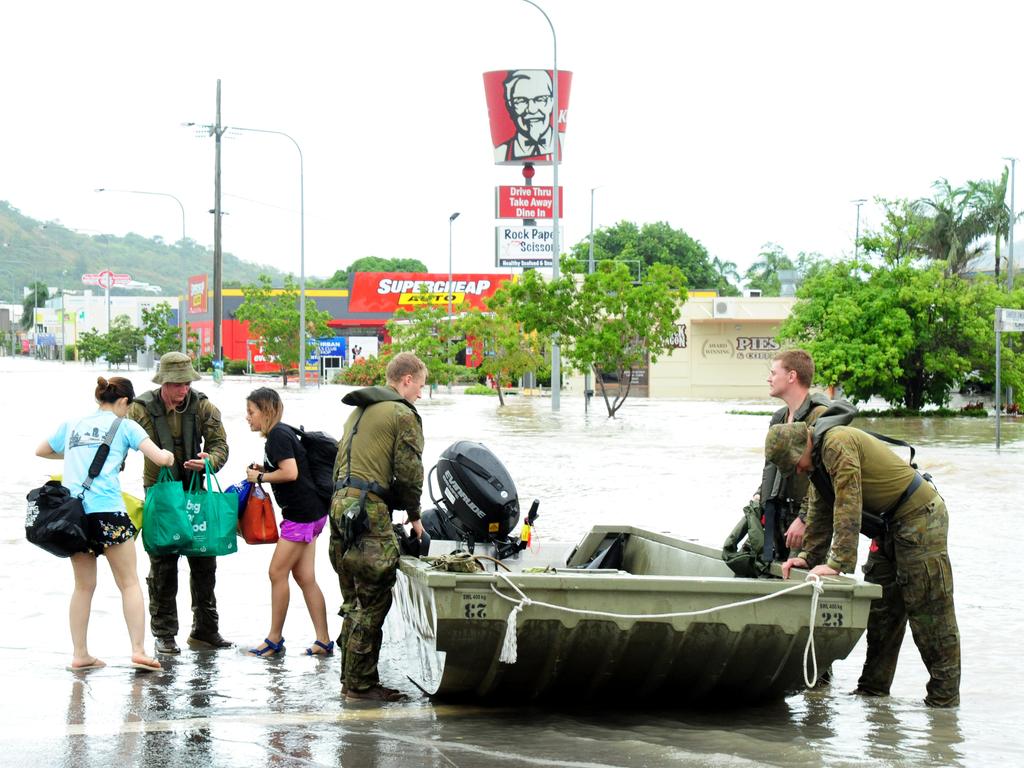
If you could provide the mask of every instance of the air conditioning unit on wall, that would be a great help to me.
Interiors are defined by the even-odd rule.
[[[713,318],[732,318],[736,316],[736,307],[734,299],[719,297],[713,298],[712,309],[712,314]]]

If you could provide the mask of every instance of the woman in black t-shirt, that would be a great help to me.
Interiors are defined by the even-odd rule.
[[[266,437],[264,460],[261,464],[251,464],[247,471],[247,478],[254,483],[270,482],[273,494],[282,512],[280,534],[269,569],[272,614],[270,630],[261,646],[249,650],[249,655],[265,658],[274,657],[284,653],[283,627],[289,604],[290,590],[288,579],[290,573],[302,591],[316,634],[316,640],[305,652],[310,656],[332,655],[335,643],[329,639],[324,596],[315,579],[315,543],[327,520],[327,510],[316,490],[304,450],[292,428],[282,422],[283,404],[276,390],[264,387],[255,390],[248,396],[246,404],[247,420],[252,431],[257,431]]]

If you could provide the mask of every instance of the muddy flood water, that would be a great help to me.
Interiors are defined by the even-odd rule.
[[[847,659],[836,663],[832,686],[801,693],[774,705],[728,709],[648,709],[642,701],[580,701],[578,707],[457,706],[430,702],[407,680],[395,646],[384,649],[383,681],[410,694],[410,702],[379,707],[347,702],[340,695],[338,656],[320,661],[299,655],[315,636],[299,591],[294,587],[285,633],[290,652],[271,663],[230,652],[184,652],[153,674],[133,671],[117,588],[102,562],[90,626],[90,650],[110,666],[87,674],[65,671],[72,653],[66,613],[73,582],[70,565],[30,545],[24,539],[25,494],[61,465],[34,457],[34,448],[63,420],[90,412],[96,375],[109,375],[106,368],[6,358],[0,359],[5,441],[0,499],[0,590],[5,608],[0,627],[0,766],[331,766],[415,768],[419,766],[835,766],[972,766],[1024,764],[1024,670],[1019,651],[1024,625],[1019,607],[1024,423],[1003,420],[1003,450],[994,450],[994,419],[864,420],[869,428],[912,441],[922,470],[932,473],[950,511],[950,544],[963,655],[962,706],[952,711],[929,710],[922,703],[926,675],[908,631],[891,698],[867,699],[851,696],[864,657],[864,639]],[[774,403],[631,399],[612,421],[597,400],[585,416],[582,397],[567,392],[557,415],[546,398],[513,397],[503,409],[495,399],[441,390],[419,403],[426,438],[425,465],[431,467],[442,450],[457,439],[481,440],[508,466],[525,508],[534,497],[541,501],[535,545],[576,540],[595,522],[626,522],[720,546],[759,481],[767,416],[734,412],[771,410]],[[269,625],[269,547],[240,546],[238,553],[219,560],[217,594],[223,635],[247,648],[261,641]],[[206,377],[195,385],[223,411],[232,455],[219,477],[225,487],[242,478],[245,465],[262,457],[262,440],[244,423],[245,395],[258,385],[281,386],[278,380],[229,379],[218,386]],[[348,409],[339,402],[347,387],[296,388],[283,389],[286,422],[339,434]],[[319,540],[317,574],[326,597],[332,636],[340,629],[338,582],[328,562],[326,535]],[[122,484],[141,496],[141,457],[130,456]],[[190,618],[184,560],[179,605],[184,640]],[[140,392],[150,388],[151,371],[124,371]],[[149,567],[138,543],[140,578]]]

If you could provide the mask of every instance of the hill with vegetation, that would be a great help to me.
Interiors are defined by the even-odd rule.
[[[20,304],[22,288],[37,280],[53,288],[82,289],[81,275],[106,270],[130,274],[133,280],[159,287],[162,295],[172,297],[184,294],[188,275],[207,273],[212,275],[213,251],[190,240],[169,245],[161,237],[148,238],[132,233],[121,237],[103,234],[89,236],[67,228],[58,222],[41,222],[25,215],[5,201],[0,201],[0,298]],[[223,280],[226,287],[256,282],[260,274],[267,274],[276,286],[283,282],[284,273],[273,267],[246,262],[229,253],[223,253]],[[134,287],[123,292],[137,294],[140,290]]]

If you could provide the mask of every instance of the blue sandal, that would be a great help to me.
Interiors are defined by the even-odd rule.
[[[314,640],[314,645],[324,650],[323,653],[318,653],[314,651],[312,647],[308,647],[305,652],[307,656],[332,656],[335,645],[334,641],[330,641],[325,644],[318,640]]]
[[[246,655],[262,658],[272,658],[285,653],[284,641],[283,636],[280,641],[276,643],[265,638],[264,643],[265,647],[261,648],[250,648]]]

